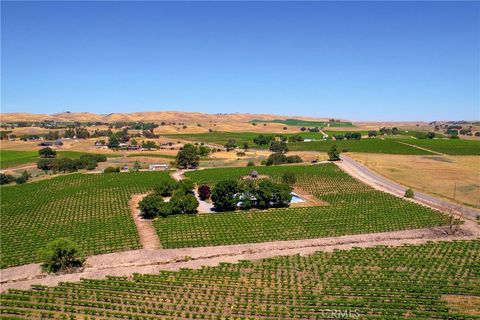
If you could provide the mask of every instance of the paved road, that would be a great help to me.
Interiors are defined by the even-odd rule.
[[[349,157],[341,154],[342,164],[369,181],[372,186],[378,186],[386,189],[400,196],[404,195],[406,187],[392,181],[376,173]],[[415,200],[421,202],[426,205],[438,208],[438,209],[443,210],[450,208],[461,214],[466,218],[475,219],[480,215],[480,211],[469,207],[449,202],[415,190]]]

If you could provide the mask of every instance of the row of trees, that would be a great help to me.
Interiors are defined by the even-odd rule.
[[[232,211],[238,208],[245,210],[253,208],[264,209],[275,207],[287,207],[290,203],[292,195],[291,194],[292,188],[287,184],[278,184],[268,180],[262,180],[259,182],[251,180],[247,180],[240,182],[233,180],[225,180],[217,183],[214,187],[211,193],[211,197],[216,211]]]
[[[13,182],[20,184],[26,183],[31,177],[31,175],[28,171],[24,170],[20,176],[16,177],[15,177],[12,175],[8,174],[0,173],[0,185],[9,184]]]
[[[67,157],[59,158],[52,157],[40,159],[37,163],[37,168],[46,171],[44,172],[53,171],[54,173],[59,172],[74,172],[80,169],[94,170],[97,166],[98,162],[103,162],[107,161],[106,155],[92,154],[86,154],[81,156],[77,159],[72,159]]]
[[[152,219],[159,216],[164,217],[176,214],[191,214],[196,213],[199,204],[193,193],[193,183],[187,180],[187,181],[176,182],[172,181],[163,181],[155,187],[153,193],[149,194],[139,202],[139,208],[141,212],[141,216],[146,219]],[[168,202],[164,200],[164,197],[171,197]]]

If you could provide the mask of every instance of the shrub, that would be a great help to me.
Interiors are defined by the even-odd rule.
[[[281,153],[273,153],[267,158],[266,165],[273,165],[282,164],[287,162],[287,157],[285,154]]]
[[[27,182],[27,178],[23,176],[20,176],[16,178],[15,181],[18,184],[23,184]]]
[[[120,168],[118,167],[108,166],[110,167],[105,168],[103,172],[106,173],[116,173],[120,172]]]
[[[294,185],[297,179],[295,174],[293,172],[287,171],[282,176],[282,181],[283,183],[291,186]]]
[[[75,242],[67,238],[59,238],[59,239],[49,242],[44,249],[40,250],[39,254],[42,262],[43,262],[42,267],[45,271],[50,272],[69,271],[73,268],[82,267],[85,259],[83,253]]]
[[[246,155],[245,152],[241,151],[240,151],[235,154],[240,157],[241,157]]]
[[[209,186],[207,185],[202,185],[198,187],[198,194],[200,199],[203,200],[209,199],[211,195],[211,191]]]
[[[150,194],[145,197],[139,202],[139,208],[141,212],[141,216],[146,219],[152,219],[159,215],[161,207],[164,202],[162,196],[155,194]]]
[[[297,155],[293,155],[291,156],[287,156],[286,161],[288,163],[300,163],[304,161]]]
[[[406,190],[404,196],[404,197],[409,198],[414,198],[414,192],[413,190],[409,188],[409,189]]]
[[[253,160],[249,160],[247,164],[247,166],[255,166],[255,164]]]

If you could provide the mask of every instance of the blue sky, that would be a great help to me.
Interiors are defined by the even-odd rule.
[[[1,2],[1,46],[1,94],[2,112],[54,113],[63,111],[104,113],[173,110],[209,112],[240,112],[337,117],[358,120],[406,120],[479,119],[480,57],[480,3],[476,2],[151,2]]]

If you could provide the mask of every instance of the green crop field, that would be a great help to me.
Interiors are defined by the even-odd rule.
[[[38,151],[24,151],[8,150],[0,149],[0,168],[2,169],[14,167],[29,163],[36,163],[40,159],[39,156]],[[57,150],[57,156],[60,157],[78,158],[82,155],[87,154],[92,154],[92,153],[73,151],[67,151]],[[108,154],[107,157],[119,157],[119,154]]]
[[[194,142],[214,143],[217,144],[222,145],[226,144],[229,140],[235,140],[239,147],[243,147],[243,143],[248,143],[250,148],[261,148],[261,147],[253,143],[254,137],[255,138],[261,134],[267,136],[279,136],[281,135],[287,137],[294,135],[299,135],[306,139],[322,139],[323,135],[318,132],[296,132],[294,133],[286,131],[285,133],[267,133],[245,132],[218,132],[214,131],[214,132],[190,134],[169,134],[163,136],[177,139],[188,140]],[[269,146],[265,146],[262,148],[267,148]]]
[[[329,126],[334,127],[353,127],[353,124],[350,122],[340,122],[334,121],[336,122],[322,121],[312,121],[293,119],[288,119],[284,120],[280,119],[276,119],[274,120],[253,120],[249,122],[254,123],[278,123],[291,126],[295,126],[316,127],[325,127]]]
[[[139,248],[139,240],[136,228],[132,219],[128,204],[132,194],[144,193],[162,179],[171,179],[166,172],[140,172],[136,173],[102,174],[73,174],[21,185],[1,187],[1,221],[0,228],[2,244],[1,249],[1,268],[37,261],[37,251],[50,241],[60,237],[68,237],[80,244],[88,255]]]
[[[8,150],[0,149],[0,168],[2,169],[21,165],[38,161],[39,158],[38,151],[24,151]]]
[[[451,155],[480,155],[480,140],[449,139],[411,139],[407,140],[401,140],[404,142],[422,147],[427,149],[446,154]]]
[[[297,177],[296,185],[327,203],[329,205],[312,207],[277,209],[265,211],[232,212],[184,216],[173,216],[153,221],[163,247],[168,248],[191,247],[298,239],[400,230],[444,225],[447,221],[445,216],[437,211],[398,198],[392,195],[375,190],[346,174],[333,164],[323,164],[314,166],[295,166],[255,167],[259,174],[271,176],[277,182],[285,171],[293,172]],[[210,183],[229,178],[239,178],[249,173],[253,167],[198,170],[185,175],[198,183]]]
[[[397,154],[421,155],[426,154],[432,154],[430,152],[399,143],[395,140],[391,139],[369,138],[365,138],[360,140],[346,140],[336,141],[332,140],[304,142],[289,143],[288,147],[290,151],[317,151],[328,152],[332,145],[336,145],[340,151],[357,152],[374,153]],[[415,140],[411,139],[410,141]]]
[[[10,290],[0,296],[2,317],[8,318],[30,318],[81,319],[85,318],[118,319],[339,319],[450,319],[455,320],[478,319],[478,310],[459,309],[458,305],[449,304],[448,298],[467,299],[467,297],[479,299],[480,293],[480,241],[455,241],[393,247],[377,247],[344,251],[320,252],[307,256],[284,256],[255,261],[244,261],[234,264],[223,263],[214,267],[204,267],[197,270],[163,271],[156,274],[136,274],[131,277],[108,277],[104,280],[83,279],[78,283],[62,283],[55,287],[36,286],[31,290]],[[339,317],[340,312],[346,317]]]

